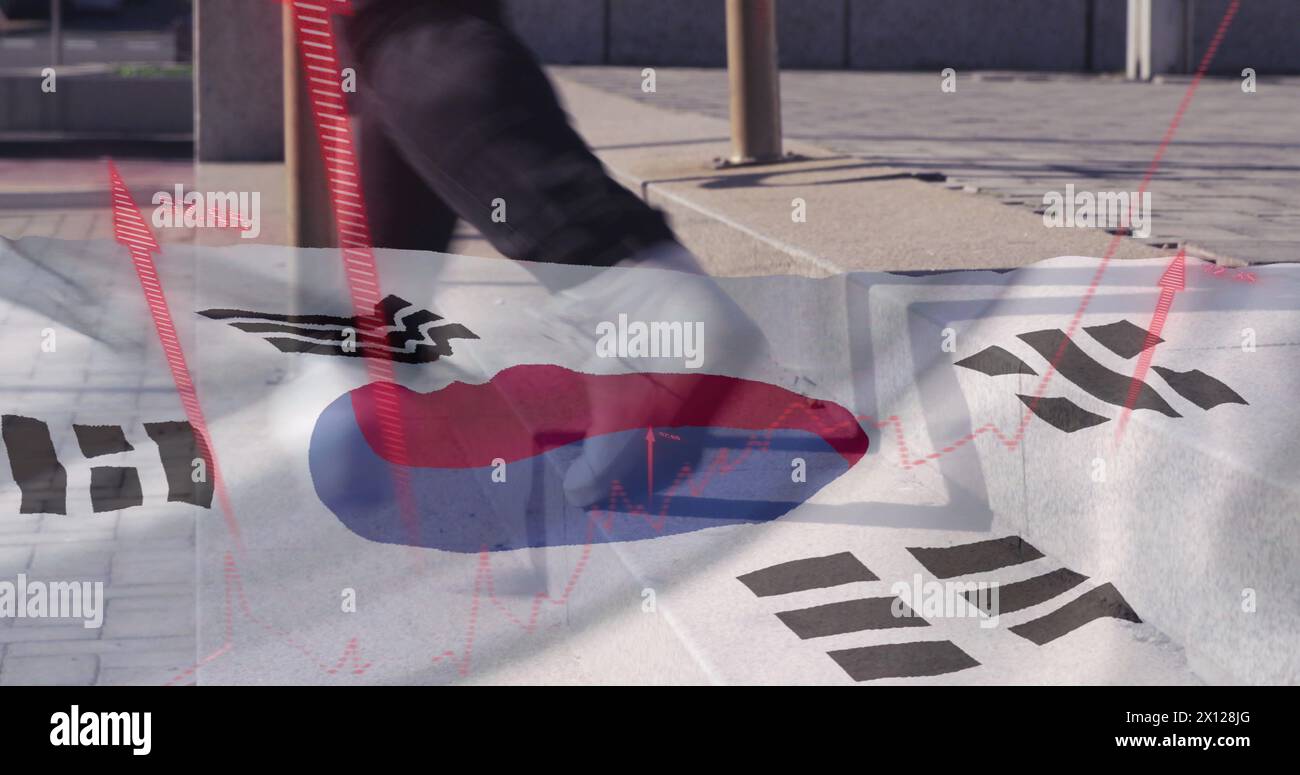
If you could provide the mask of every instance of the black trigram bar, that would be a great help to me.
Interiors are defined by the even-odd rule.
[[[806,639],[866,630],[929,626],[928,622],[903,603],[899,612],[894,612],[895,597],[874,597],[833,603],[807,608],[776,613],[777,617],[802,639]]]
[[[879,579],[848,551],[827,556],[795,560],[764,568],[738,577],[755,595],[762,597],[828,587],[861,581],[874,581]]]
[[[1012,632],[1040,646],[1058,638],[1095,620],[1109,617],[1141,624],[1141,619],[1111,583],[1106,583],[1087,592],[1056,610],[1039,618],[1010,628]]]
[[[1021,394],[1015,395],[1037,416],[1063,432],[1070,433],[1106,422],[1109,418],[1090,412],[1064,397],[1029,396]]]
[[[92,503],[92,509],[96,513],[119,510],[142,505],[143,501],[142,487],[137,469],[133,467],[100,466],[91,468],[91,479],[90,492]]]
[[[183,502],[207,508],[211,507],[213,489],[210,479],[212,472],[206,472],[202,482],[193,482],[194,461],[200,457],[196,435],[188,422],[160,422],[156,423],[145,423],[146,432],[157,445],[168,483],[168,501]]]
[[[908,551],[928,570],[938,578],[946,579],[969,574],[985,572],[1042,558],[1043,554],[1027,542],[1014,535],[1001,538],[947,547],[908,547]]]
[[[20,513],[43,513],[66,514],[66,500],[67,478],[66,471],[58,460],[48,426],[42,421],[18,415],[4,415],[0,420],[0,431],[7,449],[12,473],[21,493]]]
[[[981,664],[950,641],[923,641],[852,648],[828,652],[829,656],[846,671],[854,681],[865,681],[886,678],[916,677],[940,675],[975,667]]]
[[[1094,397],[1116,406],[1153,410],[1172,418],[1181,416],[1148,384],[1131,376],[1112,371],[1093,359],[1060,329],[1049,329],[1017,335],[1020,339],[1034,349],[1044,358],[1052,362],[1057,372]],[[1135,385],[1137,389],[1135,401],[1129,397]]]
[[[88,458],[133,451],[133,447],[126,439],[122,426],[110,425],[94,426],[74,424],[73,428],[83,455]]]

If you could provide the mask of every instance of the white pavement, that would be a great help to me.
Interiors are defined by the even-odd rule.
[[[164,278],[229,484],[245,548],[235,547],[218,510],[160,502],[161,473],[144,467],[149,443],[131,430],[147,503],[118,513],[118,531],[151,508],[180,511],[199,521],[197,661],[162,678],[157,661],[137,678],[179,683],[705,682],[1193,683],[1198,681],[1297,682],[1300,672],[1292,646],[1300,629],[1300,584],[1293,558],[1300,547],[1292,412],[1300,323],[1294,266],[1261,267],[1252,283],[1214,275],[1189,261],[1186,291],[1178,295],[1146,381],[1172,412],[1136,409],[1122,442],[1114,440],[1119,411],[1106,373],[1131,374],[1137,360],[1121,340],[1149,322],[1167,260],[1113,263],[1080,324],[1118,328],[1074,332],[1081,351],[1044,389],[1044,413],[1030,415],[1015,394],[1032,394],[1050,361],[1025,334],[1066,326],[1097,272],[1096,259],[1059,259],[1010,273],[970,273],[913,278],[870,272],[825,279],[743,278],[723,284],[758,320],[784,364],[803,376],[813,397],[849,407],[872,439],[868,456],[774,523],[715,527],[645,540],[465,554],[376,543],[358,536],[322,503],[308,456],[323,408],[368,379],[358,359],[281,352],[258,334],[192,313],[215,306],[264,313],[351,314],[332,252],[301,252],[295,287],[290,255],[272,247],[198,248],[194,283],[180,266],[163,266]],[[475,383],[519,362],[579,366],[590,356],[549,339],[533,315],[546,298],[533,276],[511,262],[382,251],[379,266],[387,288],[482,337],[452,342],[453,353],[432,363],[397,366],[401,383],[422,393],[459,381]],[[110,288],[133,279],[118,246],[23,240],[3,253],[6,264],[23,260],[78,287]],[[901,626],[879,608],[919,574],[922,581],[999,582],[1004,610],[995,628],[957,610],[920,608],[926,625]],[[9,645],[1,668],[23,679],[80,680],[122,640],[105,632],[52,652]],[[68,328],[66,309],[35,293],[11,305],[7,349],[38,361],[41,329],[56,326],[77,351],[107,351]],[[145,385],[168,378],[143,310],[125,294],[99,294],[97,317],[145,348]],[[109,375],[79,368],[54,374],[11,400],[12,410],[63,425],[57,379],[100,388]],[[126,425],[174,418],[172,405],[141,404],[139,391],[102,396],[89,421]],[[107,570],[138,584],[176,574],[159,556],[110,559]],[[816,561],[811,584],[765,568],[847,554],[835,567]],[[162,601],[150,601],[120,626],[144,628]],[[685,278],[640,270],[629,278],[644,287]],[[136,633],[152,655],[166,652],[170,635]],[[71,475],[85,476],[79,452],[59,445]],[[72,499],[68,519],[91,520],[85,499]],[[8,512],[16,512],[17,488],[1,483]],[[1024,421],[1024,443],[1006,445]],[[593,321],[616,310],[587,309]],[[778,380],[761,369],[744,377]]]
[[[907,171],[943,173],[952,184],[991,195],[992,200],[1042,211],[1044,193],[1072,184],[1080,191],[1134,191],[1142,179],[1189,85],[1187,77],[1168,77],[1153,83],[1134,83],[1110,76],[959,72],[956,92],[942,92],[940,73],[896,73],[785,71],[781,77],[784,132],[790,140],[816,145],[870,164]],[[1300,216],[1293,205],[1300,193],[1300,143],[1293,128],[1300,122],[1300,79],[1260,73],[1255,93],[1244,92],[1239,78],[1210,78],[1201,82],[1151,185],[1154,211],[1153,232],[1144,242],[1165,247],[1185,247],[1193,254],[1245,262],[1300,261]],[[726,120],[728,102],[725,70],[657,67],[656,92],[643,93],[641,67],[554,67],[551,71],[564,81],[591,86],[650,107]]]

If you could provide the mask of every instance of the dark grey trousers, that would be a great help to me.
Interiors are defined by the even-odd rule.
[[[377,247],[444,251],[457,216],[477,227],[498,251],[512,259],[590,265],[611,265],[639,249],[674,238],[662,215],[611,179],[570,123],[537,59],[505,25],[496,3],[470,0],[366,0],[343,24],[356,62],[358,104],[362,119],[361,168],[373,240]]]

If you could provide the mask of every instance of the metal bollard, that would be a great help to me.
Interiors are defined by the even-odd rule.
[[[732,143],[732,156],[722,165],[769,163],[783,159],[776,29],[775,0],[726,0],[727,54],[730,94],[730,108]]]
[[[337,236],[332,211],[327,174],[322,161],[311,107],[306,75],[301,65],[292,3],[285,3],[282,12],[282,46],[284,105],[284,144],[286,183],[286,203],[289,245],[310,248],[333,247],[337,246]]]
[[[1151,80],[1154,76],[1171,73],[1191,73],[1195,66],[1192,56],[1192,44],[1194,5],[1190,0],[1128,0],[1126,60],[1126,77],[1130,80]]]
[[[62,0],[50,0],[51,26],[50,38],[51,50],[51,66],[60,66],[63,62],[63,39],[62,16]]]

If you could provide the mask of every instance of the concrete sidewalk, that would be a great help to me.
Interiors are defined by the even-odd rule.
[[[988,194],[986,200],[1041,211],[1045,191],[1063,192],[1070,182],[1080,191],[1132,191],[1137,189],[1189,87],[1188,77],[1170,78],[1154,83],[1133,83],[1105,76],[959,73],[956,93],[941,92],[939,74],[788,71],[782,74],[783,120],[787,140],[810,143],[851,158],[864,175],[891,170],[942,174],[956,187]],[[1152,182],[1154,232],[1142,242],[1165,250],[1183,246],[1193,255],[1234,263],[1300,260],[1300,211],[1293,205],[1300,193],[1300,143],[1294,130],[1300,119],[1300,78],[1260,78],[1257,93],[1244,93],[1239,79],[1207,79],[1200,84]],[[582,84],[658,110],[641,115],[647,123],[664,116],[662,139],[725,140],[728,104],[725,70],[658,68],[656,92],[643,93],[639,68],[564,67],[551,70],[567,84]],[[980,245],[980,229],[945,235],[947,228],[974,225],[952,216],[953,200],[932,200],[948,211],[918,207],[911,250],[891,254],[903,264],[934,246],[944,262],[956,261],[948,240]],[[871,250],[890,241],[890,212],[858,198],[843,196],[837,214],[867,219],[872,227],[846,246],[823,241],[825,234],[793,239],[794,244],[820,245],[820,255],[845,260],[844,250]],[[1073,249],[1070,236],[1046,233],[1040,220],[1024,234],[1027,257],[1040,258],[1070,253],[1099,256],[1101,251]],[[565,91],[581,124],[612,129],[632,114],[611,101],[600,123],[584,122],[597,98],[570,87]],[[669,165],[702,160],[700,151],[676,144],[644,149]],[[613,131],[606,141],[593,131],[594,142],[628,143]],[[653,143],[656,126],[634,130]],[[675,134],[687,125],[702,130],[697,135]],[[716,122],[693,124],[686,118],[708,116]],[[932,203],[919,193],[915,201]]]
[[[785,76],[787,132],[803,162],[717,171],[711,161],[729,151],[722,72],[662,70],[656,94],[641,93],[639,71],[619,68],[559,68],[551,71],[579,128],[616,178],[671,216],[674,228],[712,273],[723,275],[795,274],[813,276],[860,270],[915,271],[1014,267],[1061,255],[1101,256],[1113,239],[1103,230],[1047,228],[1035,210],[1044,192],[1071,182],[1096,188],[1135,188],[1185,85],[1124,85],[1094,79],[960,82],[958,95],[941,95],[932,76],[792,72]],[[17,627],[0,621],[0,683],[164,682],[194,660],[194,521],[106,516],[87,523],[48,516],[24,515],[0,520],[0,574],[103,579],[109,583],[108,625],[98,634],[61,625]],[[1261,82],[1261,93],[1237,98],[1232,83],[1206,84],[1154,184],[1157,234],[1145,241],[1122,238],[1115,255],[1122,259],[1167,255],[1178,245],[1239,260],[1293,260],[1300,256],[1300,219],[1295,212],[1297,141],[1288,135],[1298,82]],[[0,237],[39,235],[71,240],[112,239],[106,166],[102,159],[0,159]],[[119,169],[147,214],[152,194],[182,184],[188,190],[261,192],[263,233],[252,243],[285,244],[283,164],[193,164],[185,160],[119,159]],[[183,246],[242,244],[234,229],[159,229],[165,260],[188,261]],[[468,255],[497,256],[478,234],[462,226],[451,250]],[[4,286],[7,297],[20,297],[24,289]],[[982,123],[984,136],[962,135]]]
[[[138,507],[82,519],[54,514],[5,514],[0,517],[0,579],[25,574],[31,581],[104,581],[107,604],[103,628],[95,630],[61,620],[0,620],[0,685],[59,684],[63,685],[164,684],[196,662],[195,571],[195,518],[182,511]],[[169,269],[173,292],[204,283],[204,268],[193,259],[192,247],[285,243],[287,231],[284,204],[284,168],[282,164],[195,165],[187,160],[120,158],[115,163],[146,217],[153,211],[152,194],[182,185],[186,191],[258,191],[262,196],[260,236],[245,241],[234,228],[161,228],[154,231],[163,249],[157,260]],[[78,158],[46,159],[0,159],[0,238],[46,237],[77,242],[113,240],[107,160]],[[63,370],[96,368],[126,375],[145,374],[147,351],[121,355],[110,364],[85,364],[76,353],[61,350],[48,355],[52,370],[45,374],[14,373],[8,390],[58,396]],[[84,388],[67,404],[67,418],[43,417],[57,424],[82,421],[79,412],[113,393]],[[478,235],[461,228],[452,249],[468,255],[497,255]],[[19,267],[4,273],[0,299],[11,303],[31,292],[17,279],[28,274]],[[141,388],[163,404],[179,402],[171,383],[153,383]],[[129,303],[145,304],[138,284],[114,291],[130,295]],[[0,388],[0,413],[12,411],[2,399],[8,393]],[[61,450],[61,455],[75,461],[76,450]],[[0,479],[9,478],[6,463]]]
[[[558,68],[562,96],[580,131],[618,179],[672,216],[673,227],[712,273],[723,275],[781,273],[819,275],[861,270],[918,271],[1018,267],[1058,255],[1105,255],[1112,235],[1098,229],[1049,228],[1027,207],[1007,207],[996,198],[972,196],[953,184],[931,181],[906,166],[866,160],[803,142],[787,142],[787,149],[808,157],[802,162],[717,170],[712,160],[729,154],[728,123],[721,119],[680,111],[576,82],[574,77],[588,77],[588,69]],[[1122,239],[1115,255],[1120,258],[1152,257],[1172,252],[1130,239]],[[640,76],[625,85],[639,95]],[[796,218],[802,200],[806,221]]]
[[[550,69],[574,122],[617,179],[672,216],[674,228],[713,272],[723,275],[787,273],[813,275],[860,270],[921,271],[1020,266],[1057,255],[1104,255],[1113,239],[1104,229],[1047,228],[1041,216],[1043,193],[1074,183],[1079,190],[1135,190],[1185,89],[1185,82],[1135,85],[1099,77],[963,78],[956,94],[942,94],[931,75],[791,72],[783,75],[787,148],[807,158],[795,163],[717,170],[712,161],[729,153],[725,76],[720,70],[661,69],[656,93],[642,93],[640,72],[629,68],[558,67]],[[1300,143],[1286,136],[1288,122],[1277,120],[1297,110],[1300,78],[1261,82],[1259,94],[1243,95],[1233,82],[1207,81],[1202,86],[1152,184],[1155,232],[1147,239],[1122,238],[1115,255],[1120,258],[1150,257],[1186,247],[1190,254],[1229,262],[1289,260],[1300,257],[1300,214],[1289,204],[1300,194]],[[2,160],[0,168],[0,233],[10,237],[34,233],[81,238],[109,236],[103,163],[97,160]],[[171,188],[176,182],[200,190],[253,190],[262,192],[263,231],[258,243],[284,243],[284,168],[278,164],[203,164],[124,160],[122,172],[138,194]],[[175,230],[159,234],[165,242],[217,245],[239,240],[233,230]],[[452,250],[477,255],[498,255],[477,234],[463,226]],[[965,134],[978,125],[983,135]]]

